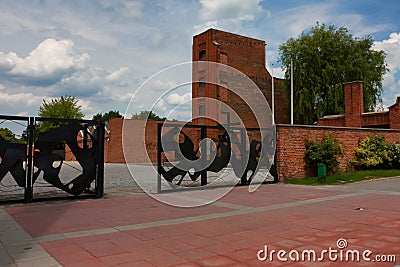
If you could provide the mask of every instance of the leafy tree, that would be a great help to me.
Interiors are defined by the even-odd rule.
[[[40,117],[51,118],[79,119],[83,119],[84,115],[81,111],[81,107],[75,97],[66,95],[68,96],[62,96],[59,98],[53,99],[50,101],[43,100],[42,104],[39,108],[38,114]],[[40,131],[46,131],[50,129],[59,127],[63,123],[44,122],[39,124],[37,128]]]
[[[291,38],[279,47],[280,53],[280,62],[286,69],[285,75],[286,85],[289,91],[291,60],[293,60],[294,92],[294,119],[296,123],[311,124],[319,118],[326,115],[340,114],[344,112],[343,83],[360,80],[364,82],[364,111],[372,111],[375,105],[382,102],[381,96],[383,91],[382,86],[383,75],[388,71],[385,60],[386,54],[382,51],[374,51],[372,37],[358,38],[353,37],[345,27],[336,28],[333,24],[329,26],[317,24],[308,32],[303,32],[297,39]]]
[[[114,111],[110,110],[109,112],[102,114],[103,113],[99,113],[95,115],[94,115],[92,119],[95,120],[100,120],[104,122],[106,122],[110,120],[110,119],[117,118],[123,118],[123,116],[118,112],[120,111]]]
[[[0,135],[5,141],[10,142],[14,142],[16,140],[15,135],[10,129],[6,128],[0,128]]]
[[[132,115],[131,118],[131,119],[148,120],[160,120],[162,121],[167,119],[164,117],[162,118],[158,116],[158,115],[151,111],[139,111],[141,112]]]

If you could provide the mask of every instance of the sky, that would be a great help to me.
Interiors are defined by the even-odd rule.
[[[386,51],[386,59],[390,72],[384,76],[383,89],[383,103],[385,107],[392,105],[400,93],[400,21],[398,17],[400,10],[397,0],[369,0],[298,1],[248,0],[162,0],[158,1],[142,0],[87,1],[75,0],[44,0],[14,1],[0,0],[0,114],[36,116],[43,99],[49,100],[65,95],[73,95],[82,107],[82,111],[89,120],[94,114],[116,110],[125,115],[132,96],[144,82],[166,68],[191,61],[192,37],[210,28],[214,28],[266,41],[266,67],[277,77],[283,77],[283,71],[278,63],[279,46],[291,37],[295,38],[318,22],[348,28],[353,35],[361,38],[370,35],[374,41],[374,49]],[[169,108],[191,99],[189,85],[170,94],[153,109],[157,114],[163,115]],[[150,106],[144,98],[130,105],[128,116]],[[161,88],[168,89],[168,81],[163,79],[160,88],[152,87],[146,88],[146,94],[157,98]],[[186,114],[177,119],[187,119],[191,112],[189,107]]]

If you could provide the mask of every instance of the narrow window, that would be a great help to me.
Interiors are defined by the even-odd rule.
[[[201,50],[199,53],[199,60],[205,60],[206,58],[206,50]]]
[[[228,55],[225,53],[220,53],[219,63],[227,65],[228,63]]]
[[[199,80],[199,87],[205,87],[206,83],[205,81],[205,77],[201,77]]]
[[[199,108],[199,114],[200,116],[204,116],[205,114],[205,105],[201,105]]]

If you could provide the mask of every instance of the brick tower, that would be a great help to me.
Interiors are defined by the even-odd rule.
[[[214,29],[210,29],[202,33],[193,37],[192,61],[208,61],[215,62],[227,65],[236,69],[248,76],[261,90],[271,107],[271,99],[272,77],[265,67],[265,48],[266,44],[264,41],[251,38]],[[214,99],[227,104],[234,109],[245,123],[246,127],[257,127],[257,123],[248,106],[236,95],[231,92],[227,89],[236,86],[240,86],[240,84],[224,84],[224,81],[218,77],[220,86],[203,82],[207,75],[218,75],[211,70],[207,70],[193,69],[193,75],[192,96],[193,100],[192,111],[193,117],[200,115],[212,114],[223,123],[227,123],[229,115],[216,103],[205,103],[205,101],[195,101],[199,97],[206,97]],[[276,123],[289,123],[289,101],[286,91],[283,86],[283,80],[274,78],[275,98],[275,119]],[[196,119],[193,123],[212,125],[213,123],[205,119]]]

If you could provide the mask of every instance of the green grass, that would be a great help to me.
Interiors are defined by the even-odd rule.
[[[291,184],[312,185],[331,184],[329,185],[336,184],[340,184],[356,182],[360,181],[380,178],[387,177],[400,176],[400,169],[390,169],[388,170],[367,170],[344,173],[337,173],[333,175],[326,177],[326,181],[319,181],[318,177],[293,178],[290,178],[285,182]]]

